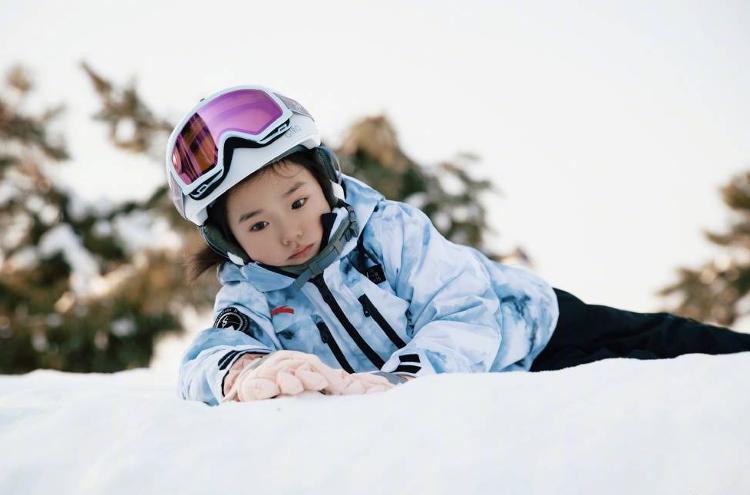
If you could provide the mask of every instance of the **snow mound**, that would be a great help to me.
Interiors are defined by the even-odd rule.
[[[111,374],[73,374],[42,370],[20,376],[0,376],[0,494],[119,494],[298,493],[557,494],[680,493],[711,494],[750,493],[750,393],[750,352],[724,356],[689,355],[662,361],[609,360],[559,371],[540,373],[460,374],[421,378],[386,393],[343,397],[309,396],[250,403],[230,403],[214,408],[176,398],[174,379],[143,369]]]

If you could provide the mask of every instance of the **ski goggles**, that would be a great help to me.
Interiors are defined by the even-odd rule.
[[[167,164],[170,174],[181,193],[196,199],[201,199],[210,193],[226,174],[223,156],[224,143],[231,137],[238,137],[250,141],[258,146],[268,145],[283,134],[289,128],[292,115],[296,113],[312,118],[305,108],[296,101],[261,87],[248,86],[227,89],[201,101],[178,125],[170,137],[167,147]]]

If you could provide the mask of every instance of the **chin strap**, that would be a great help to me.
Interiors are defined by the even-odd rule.
[[[312,278],[322,273],[324,269],[340,257],[347,242],[357,237],[359,233],[358,223],[355,212],[352,207],[344,203],[343,205],[347,211],[347,215],[333,234],[332,234],[328,243],[317,255],[305,264],[294,267],[296,272],[301,269],[293,285],[295,289],[299,289],[308,281]]]

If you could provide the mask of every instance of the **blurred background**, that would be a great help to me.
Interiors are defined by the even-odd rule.
[[[185,282],[183,259],[201,245],[194,229],[176,216],[165,194],[162,158],[170,126],[202,97],[230,85],[252,83],[270,86],[302,102],[315,117],[327,143],[338,151],[346,170],[390,196],[420,206],[448,238],[478,247],[499,261],[527,265],[554,285],[587,301],[639,311],[669,311],[747,331],[750,308],[750,49],[750,3],[743,1],[410,1],[161,2],[4,0],[0,9],[0,233],[0,373],[23,373],[37,368],[106,372],[145,366],[174,375],[181,354],[194,333],[210,325],[215,275],[204,275],[196,285]]]

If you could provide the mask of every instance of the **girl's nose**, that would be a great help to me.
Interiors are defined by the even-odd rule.
[[[295,242],[301,238],[303,233],[301,227],[295,226],[285,230],[282,235],[282,245],[289,245],[293,242]]]

